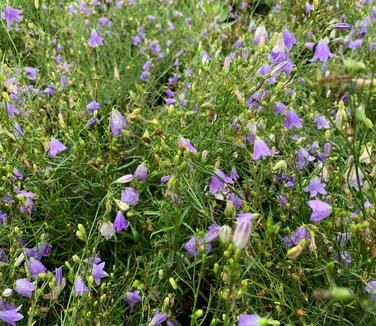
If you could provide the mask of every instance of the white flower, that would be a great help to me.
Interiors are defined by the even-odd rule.
[[[111,239],[114,236],[115,232],[113,225],[113,223],[109,221],[105,222],[103,222],[101,226],[100,231],[101,235],[107,240]]]

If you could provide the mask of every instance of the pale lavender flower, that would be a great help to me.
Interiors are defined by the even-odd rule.
[[[93,30],[91,33],[91,35],[88,42],[92,48],[96,48],[96,47],[104,45],[103,44],[103,38],[102,38],[97,30]]]
[[[261,326],[261,319],[258,315],[252,314],[251,315],[247,314],[241,314],[239,318],[239,321],[238,326]]]
[[[348,241],[351,239],[352,235],[350,232],[345,232],[347,233],[342,233],[336,237],[336,239],[339,243],[340,247],[345,247]]]
[[[284,122],[283,126],[290,130],[291,129],[294,127],[298,128],[302,128],[302,125],[301,120],[297,114],[294,110],[289,110],[291,111],[287,111],[286,116],[285,122]]]
[[[326,185],[326,184],[321,183],[320,178],[313,178],[315,179],[311,179],[309,185],[306,187],[304,189],[305,192],[310,192],[310,196],[311,198],[316,196],[319,194],[325,195],[326,193],[325,189]]]
[[[334,57],[336,56],[332,53],[331,53],[328,45],[328,41],[324,40],[320,40],[317,44],[315,50],[314,55],[312,59],[310,59],[311,62],[316,61],[318,58],[321,62],[325,62],[330,58]]]
[[[312,200],[308,201],[308,206],[312,209],[312,213],[310,219],[311,221],[319,223],[319,222],[327,217],[331,214],[332,210],[331,206],[328,204],[318,199],[314,199],[316,200]]]
[[[143,163],[139,165],[138,166],[135,171],[133,175],[136,178],[143,182],[147,179],[148,172],[147,169],[146,165]]]
[[[85,14],[91,14],[92,12],[92,11],[87,5],[87,3],[82,1],[79,6],[80,7],[80,11]]]
[[[318,130],[322,129],[326,129],[330,128],[329,122],[328,121],[324,116],[320,116],[316,115],[313,120],[316,124],[317,122],[317,128]]]
[[[0,313],[0,320],[12,326],[16,326],[16,321],[22,320],[23,319],[23,315],[18,312],[21,309],[22,305],[19,306],[15,308],[11,307],[10,309],[1,310]]]
[[[371,294],[371,296],[372,300],[376,302],[376,280],[371,280],[373,281],[369,281],[364,289],[367,293]]]
[[[202,64],[204,65],[209,62],[211,61],[211,57],[210,56],[206,51],[202,51],[201,58]]]
[[[226,176],[224,172],[222,170],[218,169],[215,171],[215,175],[211,177],[210,190],[211,194],[214,194],[217,193],[220,189],[223,193],[224,192],[226,191],[225,186],[225,184],[233,184],[234,182],[230,177]]]
[[[355,50],[358,50],[362,44],[363,40],[364,39],[358,39],[356,40],[351,40],[348,44],[348,48]]]
[[[91,117],[91,118],[87,120],[86,125],[88,127],[89,127],[95,123],[99,123],[99,121],[97,117]]]
[[[309,154],[309,152],[303,148],[302,148],[297,151],[298,164],[297,165],[298,169],[303,169],[306,163],[306,161],[310,162],[316,160],[314,159],[316,158]]]
[[[86,108],[87,108],[87,109],[90,114],[94,112],[96,110],[100,108],[100,104],[97,102],[95,101],[93,101],[89,103]]]
[[[36,288],[37,287],[26,278],[22,278],[17,280],[16,281],[15,291],[21,296],[28,297],[26,298],[31,298],[33,292]]]
[[[294,246],[297,246],[303,239],[308,240],[310,240],[310,235],[309,230],[306,229],[302,227],[299,227],[299,228],[295,230],[293,234],[291,236],[287,236],[283,238],[283,244],[286,248],[290,248]]]
[[[137,204],[139,200],[139,196],[137,191],[133,188],[131,187],[127,187],[121,194],[121,201],[129,205],[135,205]]]
[[[171,177],[167,175],[165,176],[163,176],[160,180],[161,183],[163,184],[168,182]]]
[[[263,140],[256,138],[255,143],[254,141],[253,156],[253,160],[256,161],[260,159],[263,159],[267,157],[272,155],[272,151],[270,150],[268,146]]]
[[[68,6],[68,14],[72,15],[72,14],[76,13],[77,10],[76,9],[74,5],[72,4]]]
[[[268,34],[264,26],[260,26],[256,28],[254,36],[253,45],[258,45],[260,42],[262,38],[263,40],[263,42],[266,43],[268,42]]]
[[[237,181],[239,177],[238,173],[235,167],[233,167],[230,172],[230,178],[235,181]]]
[[[282,31],[282,33],[284,44],[288,50],[289,51],[291,50],[293,46],[297,43],[297,41],[293,34],[286,28]]]
[[[23,11],[9,6],[5,6],[2,13],[2,19],[6,20],[8,29],[11,27],[14,22],[20,22],[22,19],[21,14]]]
[[[20,136],[25,137],[25,133],[22,127],[19,123],[16,122],[15,125],[15,130]]]
[[[201,255],[200,248],[201,244],[205,246],[205,252],[207,253],[211,251],[212,249],[212,247],[210,243],[206,243],[204,239],[196,236],[192,236],[190,240],[188,241],[183,245],[185,249],[190,255],[195,257]]]
[[[305,45],[306,48],[311,51],[314,47],[315,45],[315,43],[313,42],[306,42]]]
[[[254,215],[250,213],[240,213],[237,218],[237,224],[234,233],[233,238],[233,242],[236,247],[240,249],[244,248],[246,245],[249,239],[252,228],[252,222],[254,219]]]
[[[159,53],[160,53],[161,49],[160,45],[158,41],[153,41],[149,43],[149,47],[152,52],[156,54]]]
[[[287,108],[287,105],[283,104],[285,103],[277,102],[274,106],[274,111],[275,115],[283,114],[284,113],[286,108]]]
[[[352,263],[352,259],[350,255],[347,251],[345,251],[339,255],[341,260],[344,266],[347,267]],[[337,262],[339,259],[338,260],[339,256],[338,258],[337,256]]]
[[[163,312],[159,312],[159,309],[157,309],[154,314],[149,324],[149,326],[158,326],[162,324],[166,319],[167,321],[168,316],[167,314]]]
[[[205,239],[204,237],[205,242],[209,243],[214,241],[217,240],[218,236],[218,232],[219,228],[217,225],[213,224],[211,224],[208,229],[208,231],[205,236]]]
[[[112,25],[111,19],[110,21],[108,18],[107,18],[103,16],[102,17],[98,19],[98,23],[99,25],[108,27]]]
[[[34,281],[38,276],[39,274],[43,273],[48,270],[47,269],[39,260],[31,258],[31,259],[28,263],[24,263],[26,264],[26,270],[27,268],[30,272]]]
[[[125,119],[121,113],[118,111],[116,110],[112,112],[110,118],[110,125],[111,131],[113,136],[116,137],[119,135],[126,125],[127,124]]]
[[[23,178],[24,180],[24,176],[20,170],[16,168],[14,168],[12,172],[15,177],[22,180]]]
[[[74,285],[74,293],[79,296],[83,296],[85,294],[89,293],[89,289],[85,284],[81,277],[81,276],[78,275],[75,280]]]
[[[59,83],[60,86],[63,90],[68,84],[68,77],[66,75],[62,75],[60,80]]]
[[[25,67],[24,70],[26,74],[29,79],[34,81],[36,79],[37,75],[38,69],[30,67]]]
[[[48,85],[43,91],[44,94],[48,95],[52,95],[54,94],[56,90],[54,86],[52,85]]]
[[[26,248],[25,251],[26,255],[30,258],[32,257],[36,259],[41,259],[42,257],[46,257],[50,255],[52,247],[53,246],[46,241],[44,239],[42,242],[38,243],[39,244],[35,247],[31,248]]]
[[[64,145],[58,140],[54,138],[52,138],[50,142],[49,147],[50,147],[48,152],[48,156],[53,157],[68,149],[69,148]]]
[[[102,262],[99,264],[93,264],[92,273],[92,275],[96,284],[99,285],[101,281],[101,278],[108,277],[109,275],[108,273],[104,271],[105,263],[106,262]]]
[[[179,141],[179,143],[180,147],[181,147],[187,150],[192,153],[197,153],[197,149],[193,146],[191,145],[190,140],[185,138],[181,138]]]
[[[305,5],[305,12],[308,13],[312,11],[313,9],[313,7],[308,1]]]

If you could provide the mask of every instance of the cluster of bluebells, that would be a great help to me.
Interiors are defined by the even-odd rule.
[[[27,309],[42,297],[68,307],[71,302],[81,308],[94,297],[97,302],[122,302],[122,311],[134,319],[148,312],[148,325],[174,325],[182,306],[175,308],[175,297],[166,286],[155,292],[157,285],[148,279],[145,286],[127,279],[134,266],[144,265],[145,270],[168,251],[168,260],[182,259],[179,263],[190,275],[176,285],[183,276],[168,278],[173,290],[192,291],[195,297],[191,318],[203,318],[204,312],[195,305],[206,290],[191,273],[191,267],[202,266],[198,280],[218,277],[219,290],[211,290],[216,303],[223,300],[237,312],[230,317],[221,313],[224,322],[240,325],[280,325],[271,317],[283,315],[272,310],[252,314],[243,294],[258,287],[257,275],[251,288],[245,285],[249,280],[238,272],[247,265],[257,268],[257,248],[263,248],[262,263],[271,268],[270,252],[283,252],[279,257],[291,276],[297,259],[302,271],[292,275],[304,283],[303,272],[310,273],[323,261],[331,260],[338,272],[362,275],[352,281],[351,288],[361,288],[367,301],[376,302],[376,276],[354,243],[363,242],[374,258],[374,213],[372,188],[376,173],[372,137],[373,120],[367,105],[374,100],[374,72],[368,72],[365,64],[357,59],[366,50],[373,54],[376,10],[367,0],[358,1],[359,20],[340,15],[342,8],[340,2],[333,8],[328,1],[302,4],[299,16],[291,16],[300,26],[273,26],[272,20],[255,20],[249,16],[249,1],[227,2],[223,13],[205,16],[199,10],[200,24],[195,24],[179,5],[170,0],[158,1],[161,12],[151,11],[147,0],[86,0],[59,4],[56,9],[66,20],[55,36],[46,37],[46,65],[37,58],[21,69],[17,61],[1,70],[2,91],[0,108],[5,124],[1,126],[0,161],[6,160],[0,198],[0,227],[8,233],[0,250],[0,261],[14,278],[9,281],[0,276],[5,285],[0,297],[0,321],[12,325],[26,317]],[[40,46],[42,29],[31,31],[30,11],[0,4],[2,23],[16,51],[18,39],[25,38],[25,49]],[[48,197],[62,206],[72,204],[73,210],[52,216]],[[132,254],[121,258],[117,252],[129,252],[129,248],[152,253],[149,263]],[[312,18],[326,9],[336,17],[314,26]],[[287,13],[288,3],[280,3],[271,8],[270,18]],[[78,208],[84,204],[87,211],[97,210],[84,226]],[[113,45],[125,38],[126,45],[119,55]],[[112,64],[111,77],[97,74]],[[211,0],[199,9],[218,10]],[[169,212],[174,215],[173,224],[163,225]],[[76,253],[72,256],[58,250],[65,246]],[[97,246],[112,254],[99,256]],[[219,262],[208,268],[208,256]],[[119,287],[115,274],[122,273],[118,279],[127,284]],[[72,188],[69,199],[59,196]],[[64,301],[68,295],[59,297],[62,291],[70,292],[69,301]],[[121,90],[114,100],[108,93],[117,93],[116,86]],[[368,269],[366,277],[362,270],[367,263]],[[49,12],[43,3],[41,13]],[[135,70],[136,78],[127,74]],[[159,281],[165,278],[161,269]],[[39,11],[39,1],[33,4]]]

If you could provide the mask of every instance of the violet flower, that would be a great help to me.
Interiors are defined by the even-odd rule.
[[[123,230],[127,230],[129,226],[129,224],[125,217],[124,216],[122,212],[118,212],[118,213],[114,221],[114,228],[116,232],[120,232]]]
[[[286,248],[290,248],[294,246],[297,246],[303,239],[308,240],[310,240],[310,235],[309,230],[306,229],[302,227],[298,227],[291,236],[287,236],[283,238],[283,244]]]
[[[136,290],[132,292],[128,291],[126,295],[125,295],[123,299],[127,302],[131,309],[134,305],[139,302],[142,302],[142,299],[140,295],[138,294],[141,292]]]
[[[349,30],[351,28],[350,24],[343,22],[341,23],[337,23],[333,24],[333,28],[337,30]]]
[[[62,271],[63,271],[62,267],[60,267],[55,269],[55,280],[56,286],[59,286],[62,282]]]
[[[362,44],[363,40],[362,39],[358,39],[356,40],[351,40],[348,44],[348,48],[355,50],[358,50]]]
[[[94,101],[93,101],[89,103],[86,108],[87,108],[87,109],[89,113],[90,114],[94,112],[96,110],[100,108],[100,104],[98,102]]]

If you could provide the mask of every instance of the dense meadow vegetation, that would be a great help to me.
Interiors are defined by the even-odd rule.
[[[376,5],[370,0],[254,0],[1,0],[0,9],[0,322],[11,325],[164,325],[376,325],[376,167],[375,162],[376,80]]]

